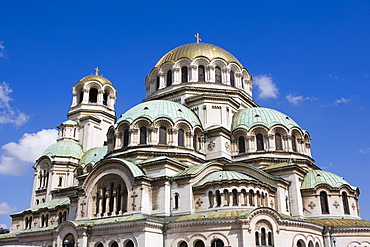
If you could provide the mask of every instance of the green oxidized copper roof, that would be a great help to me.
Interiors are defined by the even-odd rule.
[[[93,148],[89,150],[84,154],[79,163],[79,164],[83,166],[88,164],[91,163],[95,163],[102,159],[107,153],[107,146],[102,146],[104,147]]]
[[[149,119],[151,122],[159,118],[166,118],[170,120],[175,123],[181,120],[184,120],[190,123],[193,127],[198,125],[201,126],[201,124],[196,114],[191,110],[185,106],[181,104],[172,101],[162,100],[155,100],[151,101],[145,102],[135,106],[123,114],[120,118],[116,123],[117,124],[122,121],[127,121],[130,123],[141,117]]]
[[[207,175],[194,185],[194,187],[201,186],[207,183],[218,181],[231,181],[236,180],[241,181],[239,180],[257,181],[257,180],[245,174],[239,172],[233,171],[216,171]]]
[[[317,218],[315,219],[305,219],[305,221],[307,221],[315,223],[322,225],[337,226],[354,226],[359,227],[363,226],[370,227],[370,221],[357,219],[344,219],[340,218],[336,219],[332,218]]]
[[[56,143],[55,143],[50,146],[44,151],[43,156],[57,156],[68,157],[72,157],[80,159],[82,157],[83,153],[82,147],[77,143],[73,141],[63,140]]]
[[[257,125],[261,125],[265,126],[269,128],[273,127],[275,125],[282,125],[289,129],[300,126],[297,123],[286,115],[278,111],[272,109],[260,107],[253,107],[249,108],[243,109],[239,111],[234,115],[232,125],[232,130],[238,128],[242,128],[249,129]]]
[[[196,174],[198,173],[207,167],[214,162],[206,162],[208,163],[204,163],[193,165],[186,169],[182,171],[181,171],[174,176],[178,177],[176,176],[191,175]]]
[[[119,158],[110,158],[109,161],[117,161],[125,163],[131,171],[134,177],[143,176],[145,176],[145,173],[135,164],[127,160],[126,160]]]
[[[350,185],[350,184],[341,177],[333,173],[327,171],[321,170],[310,170],[305,176],[303,181],[301,185],[301,189],[308,189],[315,188],[317,185],[322,184],[327,184],[334,188],[338,188],[343,185],[347,185],[353,187],[351,188],[355,189],[357,188]]]
[[[70,204],[70,200],[67,196],[67,198],[63,198],[51,200],[44,203],[39,203],[41,204],[37,205],[25,210],[22,211],[30,211],[35,212],[39,210],[44,208],[53,209],[57,207],[57,206],[68,205]]]
[[[78,125],[78,123],[72,120],[67,120],[62,123],[64,125]]]

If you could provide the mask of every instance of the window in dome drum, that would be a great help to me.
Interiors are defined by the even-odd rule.
[[[234,87],[235,85],[235,76],[233,71],[230,71],[230,85]]]
[[[167,132],[166,127],[162,126],[159,129],[159,144],[163,144],[166,145],[167,143]]]
[[[320,194],[320,201],[322,214],[329,214],[329,208],[328,204],[327,193],[323,191],[321,191]]]
[[[222,78],[221,69],[218,67],[216,67],[215,70],[215,82],[218,83],[222,83]]]
[[[205,80],[205,69],[203,65],[199,65],[198,68],[198,81],[200,82],[204,82]]]
[[[259,134],[256,135],[257,143],[257,151],[265,150],[264,149],[263,135],[259,133]]]
[[[291,139],[292,143],[292,148],[293,152],[297,152],[296,138],[293,134]]]
[[[146,144],[147,140],[147,128],[145,127],[141,127],[140,130],[140,144]]]
[[[183,129],[179,129],[178,132],[178,146],[184,147],[185,146],[184,143],[184,131]]]
[[[283,150],[282,146],[282,142],[281,135],[279,133],[275,133],[275,142],[276,150]]]
[[[184,66],[184,67],[181,68],[181,81],[182,83],[187,82],[188,82],[188,68]]]
[[[167,86],[171,86],[172,84],[172,72],[170,69],[167,73],[166,80],[166,84]]]
[[[245,153],[245,138],[242,136],[241,135],[238,139],[239,143],[238,142],[239,146],[239,153]]]

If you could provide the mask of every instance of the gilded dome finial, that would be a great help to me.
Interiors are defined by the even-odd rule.
[[[193,36],[196,38],[197,43],[198,43],[202,40],[201,39],[199,35],[199,33],[195,33],[197,34]]]
[[[95,72],[96,70],[95,75],[99,75],[99,71],[101,71],[97,68],[99,67],[94,68]]]

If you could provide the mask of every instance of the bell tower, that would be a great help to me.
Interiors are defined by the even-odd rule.
[[[99,75],[99,69],[95,68],[95,75],[90,75],[83,78],[74,85],[72,89],[72,104],[67,115],[68,119],[78,123],[80,131],[79,130],[78,140],[84,151],[91,149],[91,148],[103,146],[106,141],[106,134],[110,126],[114,123],[116,119],[114,106],[115,106],[117,91],[109,80],[101,75]]]

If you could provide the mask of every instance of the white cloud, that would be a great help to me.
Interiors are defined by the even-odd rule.
[[[3,153],[0,158],[0,174],[7,175],[22,175],[26,173],[29,166],[33,164],[36,160],[45,150],[49,146],[54,143],[57,137],[57,130],[53,129],[44,129],[36,133],[28,134],[30,133],[25,133],[22,137],[17,143],[13,142],[8,143],[2,146]]]
[[[0,42],[0,57],[5,57],[5,46],[2,44],[5,42],[1,41]]]
[[[308,100],[316,100],[316,98],[314,97],[305,97],[301,95],[294,94],[290,94],[286,96],[286,99],[291,103],[295,105],[297,105],[301,102]]]
[[[345,104],[350,102],[352,100],[350,98],[348,99],[341,97],[340,99],[336,99],[334,103],[335,107],[336,106],[340,104]]]
[[[17,109],[13,107],[10,106],[9,102],[13,100],[9,95],[13,92],[12,90],[6,82],[4,82],[0,84],[0,124],[6,124],[10,123],[13,124],[18,127],[24,124],[28,121],[29,117],[29,116],[21,112]]]
[[[10,229],[7,227],[7,225],[0,223],[0,228],[6,229]]]
[[[365,154],[370,152],[370,147],[366,147],[368,148],[363,148],[357,151],[358,153]]]
[[[264,99],[271,98],[277,98],[278,93],[278,89],[273,81],[271,76],[263,75],[258,75],[254,77],[254,83],[258,88],[259,93],[258,98]]]
[[[9,204],[5,202],[1,202],[0,205],[0,215],[8,215],[15,212],[16,210],[16,208],[14,207],[9,206]]]

